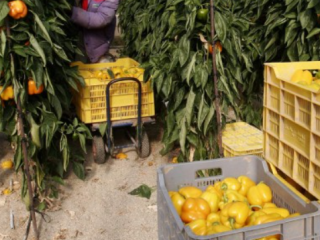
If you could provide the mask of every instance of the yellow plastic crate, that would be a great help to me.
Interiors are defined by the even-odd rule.
[[[263,125],[264,139],[264,158],[292,179],[298,184],[317,198],[320,199],[320,92],[295,83],[290,82],[291,78],[295,71],[299,69],[310,70],[320,69],[320,62],[312,62],[274,63],[269,63],[265,64],[264,82],[264,121]]]
[[[244,122],[237,122],[235,123],[227,124],[224,129],[222,133],[222,142],[224,150],[224,156],[229,157],[245,155],[256,155],[262,158],[263,148],[263,132],[258,129]]]
[[[78,117],[85,123],[89,123],[106,122],[106,86],[111,80],[93,77],[87,78],[83,75],[85,79],[86,86],[83,88],[79,86],[79,92],[73,92],[74,97],[73,101],[76,107]],[[112,121],[119,120],[132,119],[137,117],[138,103],[138,87],[137,83],[130,81],[123,81],[112,85],[110,89],[110,96],[111,118]],[[140,66],[137,62],[129,58],[123,58],[116,61],[117,62],[108,63],[86,64],[79,62],[72,63],[79,67],[80,74],[86,71],[94,71],[118,68],[120,69]],[[141,105],[142,117],[147,117],[154,116],[155,112],[154,105],[154,94],[149,81],[148,83],[142,83],[142,107]],[[142,82],[143,78],[143,73],[137,78]]]

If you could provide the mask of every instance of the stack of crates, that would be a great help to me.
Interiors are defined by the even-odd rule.
[[[294,63],[273,63],[265,64],[264,101],[264,124],[263,128],[264,132],[264,155],[265,159],[276,167],[302,187],[317,198],[320,199],[320,93],[307,87],[290,81],[292,76],[298,69],[311,70],[320,69],[320,62],[296,62]]]
[[[258,129],[244,122],[236,122],[234,123],[230,123],[226,125],[222,133],[222,144],[224,151],[224,157],[229,157],[245,155],[256,155],[262,158],[263,150],[263,133]]]
[[[86,73],[94,73],[98,71],[106,72],[109,70],[117,69],[117,71],[124,69],[138,68],[139,63],[129,58],[121,58],[114,62],[108,63],[86,64],[79,62],[73,63],[74,66],[78,66],[79,71],[83,76],[86,86],[84,87],[78,86],[79,92],[73,92],[73,101],[76,107],[77,115],[83,123],[95,123],[106,122],[106,86],[112,80],[110,79],[99,78],[94,76],[89,78]],[[137,118],[138,104],[138,84],[132,81],[126,81],[113,84],[110,89],[111,121],[131,119]],[[143,72],[136,78],[142,82],[142,105],[141,107],[142,117],[151,117],[155,115],[154,94],[150,82],[143,83]]]

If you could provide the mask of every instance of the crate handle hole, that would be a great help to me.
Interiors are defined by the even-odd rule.
[[[195,176],[196,179],[212,177],[221,176],[222,174],[222,169],[220,168],[213,168],[209,169],[205,169],[196,171]]]

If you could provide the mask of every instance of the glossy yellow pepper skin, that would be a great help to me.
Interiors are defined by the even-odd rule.
[[[243,202],[232,202],[234,203],[229,203],[225,206],[221,212],[221,223],[224,225],[233,229],[237,229],[243,227],[245,224],[250,212],[250,209],[247,203]]]
[[[259,216],[254,220],[253,225],[258,225],[266,223],[268,223],[284,219],[280,214],[276,213],[270,213],[272,214],[267,214]]]
[[[267,203],[263,204],[262,208],[264,209],[267,208],[277,208],[276,204],[272,203]]]
[[[225,178],[221,183],[221,190],[225,191],[226,190],[233,190],[237,191],[240,190],[241,186],[240,182],[235,178],[231,177],[227,178]]]
[[[205,200],[201,198],[189,198],[187,199],[186,199],[181,209],[181,220],[186,223],[188,223],[198,219],[206,219],[209,214],[210,214],[211,210],[209,205],[206,200]]]
[[[269,207],[271,208],[264,208],[259,211],[261,211],[267,214],[277,213],[278,214],[284,218],[288,217],[290,214],[290,213],[287,209],[283,208],[275,208]]]
[[[258,240],[280,240],[280,236],[278,233],[277,235],[269,236],[257,239]]]
[[[248,201],[250,204],[251,205],[256,205],[263,206],[263,204],[268,203],[272,201],[272,192],[269,186],[268,186],[262,182],[257,185],[252,187],[248,190],[247,197]]]
[[[213,185],[209,185],[205,191],[208,192],[210,192],[216,194],[221,198],[222,198],[223,194],[223,192]]]
[[[226,204],[233,202],[239,202],[237,201],[243,202],[247,202],[247,201],[246,197],[242,195],[238,192],[234,190],[226,190],[223,197],[221,203],[220,201],[219,206],[220,210],[222,210]]]
[[[183,205],[185,201],[185,199],[182,195],[177,192],[171,192],[171,200],[179,216],[181,215],[181,210]],[[169,194],[170,196],[170,193]]]
[[[207,231],[207,224],[206,220],[202,219],[199,219],[195,220],[185,225],[188,226],[189,226],[192,231],[195,235],[204,236],[206,235]]]
[[[201,198],[207,201],[210,207],[212,213],[213,212],[217,212],[219,209],[220,197],[216,194],[211,192],[205,191],[205,193],[204,191],[200,197]]]
[[[205,235],[209,235],[225,232],[233,230],[229,227],[222,225],[214,225],[207,228],[207,234]]]
[[[287,218],[291,218],[296,217],[301,215],[301,214],[297,212],[297,213],[290,214]]]
[[[256,185],[254,181],[248,177],[246,176],[240,176],[236,179],[240,182],[241,186],[241,187],[238,191],[241,195],[246,196],[247,196],[247,193],[250,188]]]
[[[253,226],[257,218],[261,216],[266,215],[267,214],[261,211],[254,211],[256,212],[252,212],[249,216],[246,222],[246,226]]]
[[[209,226],[213,225],[214,224],[219,223],[220,225],[221,221],[220,213],[210,213],[207,217],[207,219],[206,219]]]
[[[201,195],[202,194],[202,190],[196,187],[192,186],[186,186],[181,188],[180,188],[178,192],[184,197],[187,198],[199,198]]]

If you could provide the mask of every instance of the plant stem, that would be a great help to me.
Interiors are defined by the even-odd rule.
[[[22,112],[21,104],[19,96],[18,95],[17,100],[18,122],[18,127],[19,127],[18,131],[22,140],[21,143],[23,152],[24,164],[24,172],[27,177],[28,192],[29,196],[30,204],[30,212],[34,230],[36,237],[35,235],[36,240],[39,240],[38,233],[36,218],[34,209],[33,198],[33,191],[31,182],[31,178],[29,170],[29,164],[27,148],[27,140],[25,137],[24,129],[24,125],[22,117],[23,113]],[[11,49],[11,41],[10,36],[11,34],[8,19],[5,20],[6,24],[6,28],[8,39],[9,49]],[[14,64],[14,57],[12,53],[10,53],[11,62]]]
[[[214,77],[213,79],[214,83],[214,94],[216,98],[215,100],[216,112],[217,123],[218,131],[218,135],[219,157],[223,157],[224,156],[223,152],[222,143],[222,138],[221,127],[222,129],[221,122],[220,102],[220,97],[218,89],[218,78],[217,73],[216,58],[215,43],[214,39],[215,35],[215,29],[214,10],[214,5],[213,0],[210,0],[210,9],[211,29],[211,35],[213,51],[212,52],[212,57],[213,61],[212,61]]]

